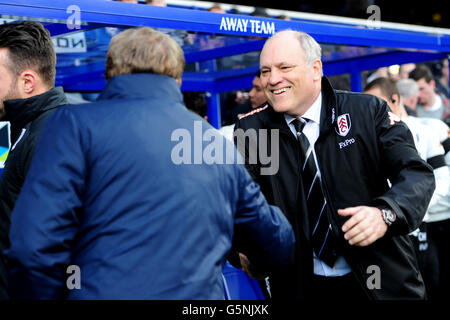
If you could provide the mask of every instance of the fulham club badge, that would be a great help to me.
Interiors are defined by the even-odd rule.
[[[348,113],[342,115],[337,118],[336,127],[336,132],[341,136],[346,136],[350,130],[351,126],[351,122],[349,114]]]

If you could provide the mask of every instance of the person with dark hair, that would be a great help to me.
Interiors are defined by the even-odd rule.
[[[249,14],[251,15],[249,16],[259,17],[268,18],[270,17],[266,10],[266,8],[260,7],[255,7],[253,12]]]
[[[286,272],[269,274],[273,306],[290,308],[301,313],[300,301],[341,302],[368,300],[399,299],[424,299],[426,295],[423,280],[419,272],[413,246],[408,235],[421,223],[435,188],[435,181],[432,168],[418,155],[410,131],[390,110],[385,101],[370,95],[334,90],[322,72],[321,47],[309,34],[292,30],[282,30],[265,41],[260,57],[261,80],[267,102],[262,108],[241,118],[236,124],[234,135],[239,149],[244,157],[247,168],[271,204],[279,206],[292,224],[296,237],[295,259]],[[262,148],[279,152],[279,170],[271,174],[261,175],[260,170],[268,167],[267,160],[258,153]],[[253,263],[250,259],[241,261],[244,267]],[[322,310],[316,310],[316,316],[320,317]],[[249,134],[256,131],[264,134]]]
[[[391,79],[385,78],[377,78],[364,88],[365,93],[374,95],[386,101],[393,113],[406,123],[413,136],[415,144],[420,156],[432,166],[436,182],[436,187],[422,223],[419,228],[413,231],[410,235],[417,253],[420,270],[425,282],[428,300],[446,299],[450,266],[448,256],[448,246],[450,231],[450,205],[449,201],[450,173],[444,157],[444,149],[441,143],[439,133],[435,130],[439,129],[439,125],[430,126],[423,122],[424,118],[418,118],[408,115],[404,107],[401,96],[395,82]],[[436,119],[430,119],[436,121],[443,121]],[[407,80],[414,81],[410,79],[402,79]]]
[[[450,101],[436,90],[436,83],[432,73],[426,65],[420,63],[414,70],[410,72],[409,77],[417,82],[419,86],[419,102],[416,110],[419,117],[436,118],[445,121],[450,115]]]
[[[252,88],[249,93],[249,96],[251,104],[252,109],[255,109],[262,105],[266,101],[266,97],[265,97],[263,88],[261,82],[260,75],[260,71],[258,71],[254,78],[252,82]]]
[[[435,82],[436,87],[436,91],[442,96],[449,99],[448,73],[448,58],[447,60],[446,58],[439,61],[425,63],[429,68],[433,75]]]
[[[218,158],[221,154],[233,158],[237,152],[233,144],[228,142],[211,126],[185,108],[180,88],[185,61],[181,47],[168,35],[147,27],[127,29],[112,38],[107,52],[106,73],[107,83],[97,102],[60,108],[43,129],[32,165],[12,216],[10,237],[12,246],[7,252],[9,272],[8,278],[11,297],[21,299],[114,299],[165,300],[224,299],[225,295],[222,279],[222,271],[232,244],[255,260],[256,264],[267,270],[280,268],[291,259],[295,239],[290,225],[278,208],[270,206],[242,164],[197,159],[198,144],[202,155],[203,137],[213,136],[223,148],[214,149]],[[66,275],[78,269],[80,277],[70,282]]]
[[[208,121],[207,112],[207,102],[203,93],[199,92],[184,91],[186,92],[182,92],[184,104],[186,105],[187,109],[197,114],[207,121]]]
[[[233,141],[233,132],[235,123],[240,117],[244,116],[250,112],[253,112],[258,109],[258,107],[262,106],[266,100],[261,82],[260,75],[260,71],[258,70],[253,79],[252,84],[252,88],[249,93],[250,103],[250,108],[244,108],[236,109],[232,115],[233,123],[222,127],[218,130],[228,139]]]
[[[68,103],[61,87],[54,88],[56,69],[56,55],[49,32],[38,22],[25,21],[25,22],[6,24],[0,25],[0,121],[10,121],[11,127],[11,147],[0,182],[0,299],[7,299],[6,282],[6,263],[2,252],[9,247],[8,235],[10,226],[11,212],[12,212],[28,171],[41,130],[47,120],[58,107]]]

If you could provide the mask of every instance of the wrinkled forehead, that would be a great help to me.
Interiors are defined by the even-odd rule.
[[[287,45],[292,42],[297,41],[298,43],[298,39],[296,37],[294,32],[290,30],[286,30],[278,33],[267,39],[264,45],[263,50],[267,47],[274,46]]]
[[[283,32],[272,37],[267,40],[261,52],[260,59],[260,67],[266,66],[268,64],[277,64],[285,62],[288,63],[296,63],[300,61],[300,60],[304,61],[304,55],[303,50],[299,41],[292,32]]]

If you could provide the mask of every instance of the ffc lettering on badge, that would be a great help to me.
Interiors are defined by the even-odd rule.
[[[336,127],[336,131],[339,135],[344,137],[345,136],[349,133],[351,127],[351,123],[350,116],[348,113],[340,116],[337,119]]]

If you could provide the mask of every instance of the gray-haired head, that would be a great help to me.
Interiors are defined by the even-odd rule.
[[[418,95],[419,91],[419,87],[417,83],[417,82],[412,79],[408,78],[404,79],[398,80],[396,84],[399,92],[402,97],[409,98],[413,97]]]
[[[287,34],[292,34],[299,42],[303,50],[305,61],[309,67],[315,60],[321,60],[321,56],[322,52],[321,48],[317,41],[307,33],[290,29],[287,29],[276,33],[272,36],[265,42],[267,42],[274,38]]]

